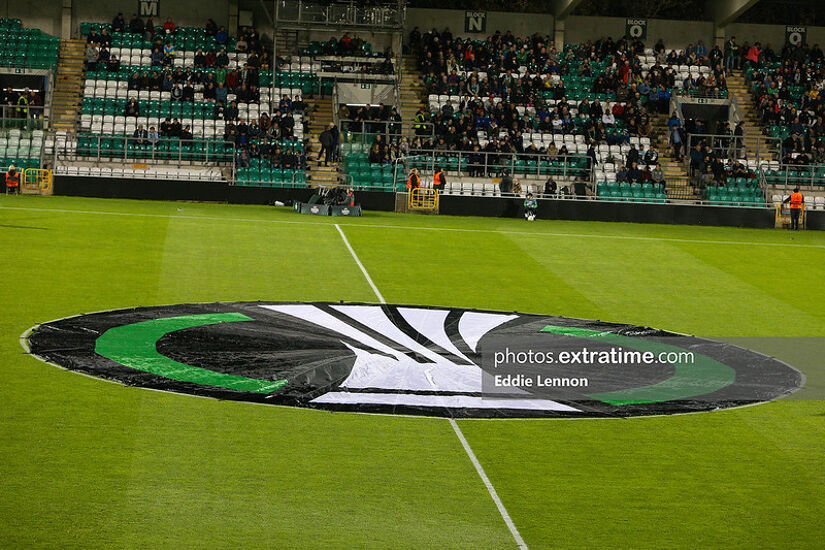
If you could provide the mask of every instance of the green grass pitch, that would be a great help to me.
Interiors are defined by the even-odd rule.
[[[361,219],[324,219],[297,215],[285,208],[40,197],[0,197],[0,543],[3,547],[234,548],[513,548],[514,540],[447,420],[322,412],[213,400],[126,387],[60,370],[25,354],[18,340],[23,331],[40,322],[105,309],[205,301],[266,300],[377,300],[334,226],[337,221],[387,302],[512,310],[635,323],[709,337],[825,337],[825,233],[700,227],[485,219],[368,213]],[[825,401],[787,400],[734,410],[672,417],[594,420],[461,420],[459,424],[529,548],[821,547],[825,536]],[[824,396],[825,367],[807,350],[790,349],[779,341],[771,352],[805,371],[812,391]]]

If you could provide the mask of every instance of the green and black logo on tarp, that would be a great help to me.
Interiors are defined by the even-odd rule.
[[[629,416],[707,411],[769,401],[795,392],[805,381],[801,373],[780,361],[735,346],[643,327],[550,316],[438,307],[342,303],[238,302],[136,308],[83,315],[45,323],[32,330],[27,338],[30,354],[61,367],[134,386],[230,399],[327,410],[462,417],[542,417]],[[498,356],[505,357],[505,349],[514,359],[499,371]],[[529,343],[531,362],[512,362],[528,356],[523,347]]]

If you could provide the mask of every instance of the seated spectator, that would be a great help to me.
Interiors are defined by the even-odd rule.
[[[183,90],[180,84],[176,83],[171,91],[171,101],[181,101],[183,98]]]
[[[127,84],[127,88],[130,90],[140,90],[141,86],[141,80],[140,75],[135,71],[129,78]]]
[[[225,113],[225,105],[224,101],[217,101],[213,113],[213,119],[218,120],[226,120]]]
[[[238,39],[235,46],[237,52],[242,53],[246,53],[249,46],[247,40],[242,34]]]
[[[195,53],[193,63],[196,68],[202,68],[206,67],[206,58],[202,50],[203,49],[198,48]]]
[[[171,40],[167,40],[166,44],[163,47],[163,53],[165,58],[173,58],[176,54],[176,48]]]
[[[154,48],[152,51],[150,58],[151,58],[151,66],[162,66],[164,61],[164,55],[160,48]]]
[[[251,85],[248,96],[248,103],[255,104],[260,103],[260,92],[256,85]]]
[[[140,116],[140,109],[139,105],[134,98],[130,98],[126,105],[124,112],[124,116],[131,117],[136,117]]]
[[[651,181],[655,184],[660,185],[665,183],[664,174],[659,164],[656,164],[651,173]]]
[[[306,105],[302,100],[300,95],[296,95],[292,103],[292,111],[300,114],[305,111]]]
[[[224,68],[228,66],[229,62],[228,54],[225,49],[221,49],[217,55],[216,58],[215,66],[220,68]]]
[[[138,145],[142,145],[147,142],[145,141],[148,137],[148,132],[144,129],[142,124],[137,126],[137,127],[133,134],[133,138],[137,138],[134,142]]]
[[[104,45],[106,48],[110,48],[113,42],[113,38],[106,28],[101,30],[101,33],[98,41],[102,48]]]
[[[155,147],[159,140],[159,135],[157,131],[154,126],[151,126],[147,134],[147,142]]]
[[[278,106],[278,110],[283,112],[286,111],[291,111],[292,106],[292,102],[287,95],[283,95],[279,102]]]
[[[228,33],[222,25],[215,35],[215,40],[218,45],[226,45],[228,42]]]
[[[239,111],[236,101],[232,101],[229,106],[225,109],[224,114],[224,119],[227,121],[233,121],[238,119]]]
[[[170,117],[166,117],[164,121],[160,124],[159,135],[162,137],[171,137],[172,125]]]
[[[214,50],[208,50],[205,55],[204,60],[205,66],[211,68],[215,67],[216,63],[217,57]]]
[[[120,62],[116,56],[112,55],[106,64],[107,72],[112,73],[116,73],[120,71]]]
[[[174,86],[175,82],[172,75],[170,71],[166,70],[163,74],[161,81],[161,91],[171,92]]]
[[[170,131],[170,137],[180,137],[182,131],[182,127],[181,123],[178,118],[174,118],[171,124]]]
[[[191,82],[187,82],[182,89],[182,95],[181,100],[185,101],[194,102],[194,96],[195,92]]]
[[[215,90],[215,100],[221,102],[226,103],[228,95],[228,91],[223,82],[219,82]]]
[[[214,101],[216,97],[216,89],[214,83],[210,82],[204,86],[203,91],[203,96],[204,100],[209,101]]]
[[[627,173],[627,178],[630,182],[634,183],[638,183],[642,181],[642,173],[639,169],[637,163],[633,162],[628,168]]]
[[[192,140],[193,138],[193,134],[189,125],[186,125],[180,132],[179,137],[183,140]]]

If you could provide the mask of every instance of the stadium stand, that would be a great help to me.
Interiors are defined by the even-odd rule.
[[[604,183],[616,181],[613,161],[634,146],[651,147],[652,116],[665,112],[672,93],[700,94],[726,98],[726,77],[721,67],[722,53],[717,47],[710,52],[700,43],[679,51],[667,51],[661,42],[648,50],[640,43],[602,41],[566,46],[562,52],[556,51],[549,37],[518,38],[509,33],[497,33],[483,40],[455,39],[446,31],[421,34],[415,32],[410,35],[411,49],[416,53],[417,67],[422,71],[428,109],[416,111],[413,124],[416,134],[432,136],[432,149],[471,152],[477,144],[482,152],[538,155],[555,154],[564,146],[566,154],[590,156],[592,165],[598,169],[596,179]],[[532,176],[534,171],[527,160],[511,163],[514,172]],[[536,160],[535,176],[544,176],[540,160]],[[656,200],[660,199],[661,189],[657,187]]]
[[[796,45],[786,44],[778,54],[770,49],[748,48],[749,58],[745,57],[741,62],[757,113],[766,135],[780,140],[781,150],[779,161],[761,167],[760,174],[773,200],[797,186],[816,192],[825,191],[825,102],[821,92],[821,84],[825,78],[822,62],[825,57],[820,46],[801,43]],[[822,200],[809,203],[808,208],[818,209],[822,207]]]
[[[81,160],[108,158],[141,162],[174,161],[181,165],[237,166],[237,174],[227,174],[241,185],[289,185],[305,182],[303,155],[303,92],[313,93],[318,87],[318,78],[310,73],[271,70],[269,55],[261,46],[256,30],[248,29],[237,38],[222,37],[220,31],[211,34],[208,28],[180,27],[168,33],[159,25],[150,32],[111,31],[112,24],[82,23],[81,28],[87,39],[87,66],[79,131],[75,143],[69,142],[67,150]],[[186,175],[200,180],[200,172],[183,168],[157,172],[172,177]],[[147,136],[152,127],[158,134],[153,140]],[[206,179],[220,171],[206,170]],[[269,104],[278,105],[271,114]]]
[[[47,69],[55,67],[58,57],[59,39],[44,33],[38,29],[28,29],[23,27],[21,20],[17,19],[0,18],[0,35],[4,36],[0,47],[0,66],[39,69]]]
[[[6,166],[13,164],[21,169],[41,167],[45,135],[43,128],[45,90],[15,89],[10,87],[2,92],[2,129],[0,133],[0,165]],[[4,36],[0,49],[0,66],[16,68],[50,70],[56,66],[58,57],[59,39],[46,34],[39,30],[24,28],[20,19],[1,18],[0,23],[0,35]]]

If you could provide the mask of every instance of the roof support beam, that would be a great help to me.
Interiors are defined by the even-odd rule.
[[[708,13],[712,18],[716,27],[724,27],[731,23],[735,22],[741,15],[759,1],[757,0],[708,0],[707,9]]]
[[[577,7],[581,0],[552,0],[552,13],[556,19],[565,19]]]

